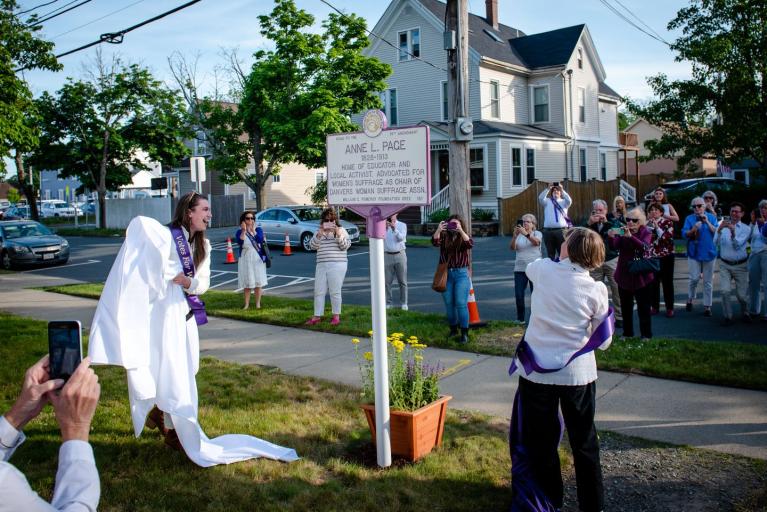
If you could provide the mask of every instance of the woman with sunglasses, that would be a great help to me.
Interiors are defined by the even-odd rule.
[[[330,296],[332,317],[329,325],[339,325],[342,302],[342,288],[347,270],[348,259],[347,252],[351,244],[348,233],[340,224],[333,208],[327,208],[322,211],[320,225],[318,230],[310,241],[310,248],[317,251],[314,287],[314,314],[305,324],[314,325],[321,322],[325,307],[325,297],[328,292]]]
[[[716,218],[718,220],[722,218],[722,213],[721,209],[718,205],[718,199],[715,193],[710,190],[706,190],[702,196],[705,203],[705,210],[708,212],[713,214]]]
[[[651,257],[652,232],[646,227],[646,217],[642,208],[636,207],[625,214],[626,228],[612,228],[608,233],[610,246],[619,251],[618,261],[614,277],[618,285],[623,319],[623,337],[634,337],[633,320],[634,301],[636,300],[640,331],[642,340],[647,341],[652,338],[651,321],[652,285],[655,277],[652,270],[632,273],[629,268],[633,260]]]
[[[252,289],[256,310],[261,308],[262,287],[267,285],[266,261],[267,257],[264,246],[266,242],[262,228],[256,226],[254,212],[245,210],[240,217],[240,227],[235,234],[235,239],[239,247],[238,272],[238,287],[244,290],[244,304],[243,309],[249,309]]]
[[[693,304],[697,291],[697,286],[702,274],[703,277],[703,294],[704,316],[712,316],[711,310],[713,290],[713,272],[717,251],[713,239],[718,225],[716,215],[710,211],[702,197],[695,197],[691,202],[693,213],[686,217],[682,231],[682,235],[687,241],[687,249],[689,276],[688,298],[685,311],[692,312]]]

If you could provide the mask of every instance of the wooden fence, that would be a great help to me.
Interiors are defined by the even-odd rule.
[[[608,209],[612,209],[612,200],[619,193],[620,179],[609,181],[592,180],[585,182],[562,181],[562,185],[574,201],[568,211],[568,215],[576,225],[585,222],[591,211],[593,199],[604,199],[608,204]],[[531,213],[535,215],[541,229],[543,221],[543,210],[538,201],[538,197],[541,192],[549,187],[549,183],[536,180],[521,193],[512,197],[499,200],[499,213],[500,235],[507,235],[512,233],[517,220],[524,214]],[[637,189],[637,199],[640,203],[643,196],[659,184],[661,180],[655,175],[641,176],[640,184],[641,188]],[[636,177],[629,177],[628,183],[636,187]]]

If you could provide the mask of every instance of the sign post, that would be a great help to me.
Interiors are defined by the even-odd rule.
[[[202,182],[206,181],[206,165],[204,157],[190,157],[190,180],[195,183],[195,191],[200,195],[202,191]]]
[[[347,207],[365,218],[369,244],[375,396],[377,464],[381,467],[391,466],[388,359],[386,342],[387,328],[385,301],[383,241],[386,233],[386,218],[409,206],[430,204],[430,170],[429,129],[425,126],[387,129],[385,115],[379,110],[369,110],[363,118],[364,132],[359,132],[329,135],[326,139],[328,204]]]

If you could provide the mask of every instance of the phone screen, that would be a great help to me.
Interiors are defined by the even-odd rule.
[[[335,223],[333,222],[324,222],[323,225],[323,229],[330,230],[334,228],[335,227]]]
[[[79,321],[50,321],[48,326],[50,377],[55,379],[60,378],[66,380],[71,376],[80,363],[82,358],[82,342],[81,325]]]

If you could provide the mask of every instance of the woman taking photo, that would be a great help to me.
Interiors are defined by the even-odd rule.
[[[327,208],[322,211],[319,228],[310,241],[310,248],[317,251],[314,290],[314,314],[305,324],[314,325],[321,321],[325,307],[325,297],[328,292],[330,296],[332,317],[330,323],[332,325],[339,325],[342,302],[342,289],[347,269],[347,252],[351,244],[348,234],[340,224],[333,208]]]
[[[567,215],[568,209],[572,203],[572,199],[558,182],[554,182],[551,186],[540,193],[538,200],[544,211],[543,234],[543,239],[547,257],[554,259],[564,239],[564,234],[567,227],[573,225]]]
[[[690,312],[693,308],[693,302],[697,293],[697,286],[702,274],[703,280],[703,294],[704,316],[712,316],[711,308],[713,297],[713,279],[714,263],[717,253],[713,238],[718,224],[714,213],[710,211],[702,197],[694,197],[691,203],[693,213],[686,218],[682,231],[682,236],[687,239],[687,249],[689,276],[688,299],[686,305],[686,311]]]
[[[652,301],[651,314],[657,314],[660,308],[660,288],[662,283],[666,314],[669,318],[674,316],[674,287],[673,280],[675,259],[674,250],[674,228],[671,219],[664,217],[663,203],[656,202],[650,204],[648,208],[648,219],[647,226],[652,234],[652,246],[651,255],[659,259],[660,269],[656,274],[652,284]]]
[[[470,261],[470,252],[473,246],[473,239],[465,232],[464,223],[460,216],[454,214],[449,217],[447,221],[440,222],[432,238],[432,244],[440,249],[439,263],[447,263],[447,277],[446,288],[442,295],[450,328],[449,337],[457,335],[460,326],[460,344],[468,343],[468,334],[469,316],[467,304],[470,287],[469,269]]]
[[[510,249],[516,252],[514,269],[515,297],[517,316],[518,321],[524,323],[525,319],[525,290],[529,283],[531,294],[534,286],[526,276],[525,271],[528,264],[537,259],[541,258],[541,246],[542,234],[536,229],[537,225],[535,216],[531,214],[524,214],[518,222],[513,234]]]
[[[607,287],[604,283],[594,281],[588,272],[604,264],[605,246],[599,233],[587,228],[578,227],[570,229],[560,249],[560,262],[542,258],[529,264],[526,273],[536,290],[532,300],[529,326],[509,372],[520,371],[519,384],[513,407],[510,434],[510,447],[512,463],[512,510],[561,510],[564,503],[563,484],[557,447],[563,434],[558,411],[561,410],[573,455],[577,486],[578,509],[587,512],[604,510],[603,481],[601,468],[599,442],[594,424],[597,371],[594,349],[608,349],[612,341],[613,319],[609,312]]]
[[[262,287],[267,285],[266,261],[267,257],[264,246],[265,240],[262,229],[255,226],[255,214],[251,211],[244,211],[240,217],[240,227],[235,234],[235,239],[239,247],[238,274],[238,285],[244,292],[244,309],[248,309],[250,304],[251,289],[254,297],[256,310],[261,308]]]
[[[614,198],[613,203],[613,209],[611,213],[609,213],[607,217],[608,221],[616,223],[625,226],[626,224],[626,204],[625,199],[619,195]]]
[[[651,307],[652,283],[654,279],[654,273],[650,269],[632,272],[631,265],[632,261],[651,257],[650,250],[652,239],[652,234],[646,226],[646,219],[644,211],[639,206],[626,213],[626,227],[612,229],[609,233],[609,241],[611,246],[619,251],[617,267],[615,273],[615,279],[619,288],[623,320],[623,336],[628,337],[634,337],[633,318],[634,301],[636,300],[640,331],[642,341],[647,341],[652,337],[651,326]]]
[[[653,201],[649,204],[657,204],[661,205],[662,211],[662,217],[673,222],[679,222],[679,217],[673,206],[668,200],[665,190],[661,187],[657,187],[653,193]]]

